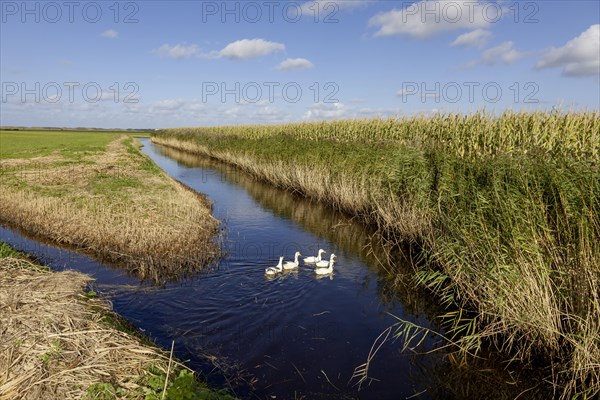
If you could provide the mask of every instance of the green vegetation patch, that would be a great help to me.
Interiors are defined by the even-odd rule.
[[[73,158],[91,154],[103,151],[108,144],[120,135],[116,133],[98,132],[50,131],[0,131],[0,160],[20,158],[25,159],[29,158],[46,156],[56,153],[67,158]]]
[[[92,193],[95,193],[107,195],[117,195],[122,194],[122,191],[131,188],[142,188],[144,185],[140,180],[133,177],[115,175],[101,174],[97,174],[90,182]]]
[[[23,253],[21,253],[15,250],[10,246],[6,243],[2,242],[0,242],[0,258],[13,257],[24,257]]]

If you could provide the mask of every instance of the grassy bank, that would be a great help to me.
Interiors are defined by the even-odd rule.
[[[169,361],[169,355],[144,339],[109,309],[107,303],[84,289],[91,277],[72,271],[53,273],[0,242],[0,399],[141,399],[162,399],[180,399],[233,399],[224,392],[212,390],[195,378],[193,373],[175,360]]]
[[[420,247],[425,261],[415,275],[417,283],[429,287],[449,310],[441,319],[449,339],[457,345],[459,355],[482,355],[482,348],[496,348],[509,359],[539,369],[556,389],[556,397],[568,398],[577,394],[590,397],[600,390],[600,117],[597,113],[508,113],[495,117],[479,113],[466,116],[444,115],[396,120],[341,121],[267,126],[171,129],[154,134],[153,141],[200,154],[204,154],[235,165],[270,183],[329,204],[379,227],[393,243],[410,242]],[[407,333],[406,326],[400,326],[397,334]]]
[[[214,239],[219,223],[211,216],[210,205],[206,200],[170,178],[139,152],[135,138],[121,133],[103,132],[0,131],[0,223],[54,243],[80,249],[106,261],[124,265],[144,279],[162,281],[196,271],[211,261],[219,251]]]

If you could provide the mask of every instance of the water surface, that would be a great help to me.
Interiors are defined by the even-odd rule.
[[[226,256],[220,263],[218,270],[202,276],[180,292],[181,298],[170,298],[169,312],[159,316],[160,322],[177,330],[174,334],[189,353],[206,352],[227,358],[251,374],[258,393],[287,398],[304,395],[308,398],[355,397],[377,399],[409,396],[422,391],[424,375],[415,379],[412,372],[415,358],[411,353],[401,354],[398,343],[385,343],[372,364],[370,386],[360,390],[349,381],[355,368],[365,361],[375,339],[395,321],[391,314],[429,326],[428,321],[417,311],[423,302],[407,290],[402,299],[400,286],[390,269],[401,271],[408,266],[382,264],[384,254],[370,231],[355,221],[326,207],[264,184],[230,166],[146,142],[143,151],[172,177],[208,196],[214,205],[213,214],[224,223]],[[338,256],[332,275],[317,276],[312,265],[301,265],[297,272],[285,272],[273,278],[265,277],[264,268],[275,265],[281,254],[291,261],[296,250],[307,256],[316,254],[320,247]],[[399,257],[396,262],[409,263]]]

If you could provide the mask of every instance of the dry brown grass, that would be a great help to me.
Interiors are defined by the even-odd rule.
[[[82,290],[91,277],[72,271],[53,273],[24,259],[8,257],[0,260],[0,400],[19,399],[82,399],[90,385],[100,382],[108,382],[127,391],[134,391],[139,388],[140,377],[146,376],[150,367],[157,371],[166,372],[169,360],[161,350],[142,344],[136,339],[107,325],[102,319],[102,315],[110,312],[108,306],[101,300],[84,296]]]
[[[26,233],[58,244],[80,249],[106,261],[123,264],[144,279],[161,281],[197,271],[218,256],[219,248],[214,238],[218,230],[218,221],[212,217],[209,201],[175,181],[154,166],[136,149],[128,143],[129,138],[123,136],[108,145],[105,152],[82,155],[75,160],[52,155],[47,159],[9,160],[0,161],[0,175],[3,189],[0,193],[0,223],[21,229]]]

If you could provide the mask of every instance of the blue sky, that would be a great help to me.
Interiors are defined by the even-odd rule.
[[[573,109],[599,110],[600,104],[600,1],[330,1],[110,1],[1,1],[0,71],[2,83],[0,125],[145,128],[276,123],[309,120],[400,116],[418,113],[520,110]]]

